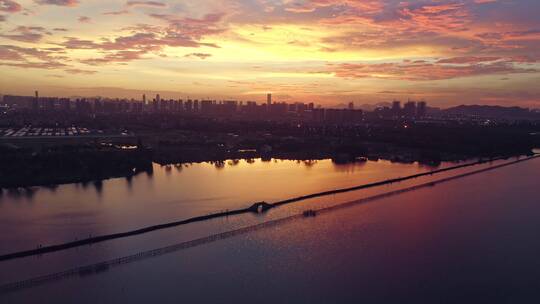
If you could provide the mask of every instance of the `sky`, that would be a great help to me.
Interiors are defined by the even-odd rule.
[[[426,100],[431,106],[446,107],[462,104],[483,104],[540,108],[540,1],[536,0],[224,0],[139,1],[110,0],[0,0],[0,94],[32,95],[38,89],[41,96],[97,96],[140,99],[142,94],[161,94],[162,98],[202,98],[264,101],[267,93],[272,93],[275,101],[316,103],[329,106],[351,102],[357,104],[385,102],[396,100]]]

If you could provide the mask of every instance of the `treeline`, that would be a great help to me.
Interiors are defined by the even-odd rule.
[[[20,149],[11,149],[3,147],[0,151],[0,188],[24,187],[42,185],[52,185],[65,183],[99,181],[107,178],[132,176],[140,172],[152,170],[152,157],[150,151],[143,149],[126,150],[110,149],[75,149],[75,148],[52,150],[42,152]]]

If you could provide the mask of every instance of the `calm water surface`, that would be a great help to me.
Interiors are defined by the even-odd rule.
[[[55,188],[37,187],[27,190],[3,192],[0,201],[0,253],[33,248],[39,245],[54,244],[97,235],[129,230],[143,226],[177,220],[227,209],[246,207],[257,201],[275,201],[300,195],[356,185],[389,178],[408,175],[432,169],[414,164],[398,164],[385,161],[337,165],[328,160],[312,162],[278,161],[264,162],[260,160],[248,161],[243,160],[238,162],[228,161],[223,168],[210,163],[162,167],[154,165],[153,175],[142,174],[129,179],[113,179],[98,183],[61,185]]]
[[[537,237],[540,226],[539,184],[540,160],[530,161],[370,203],[300,220],[118,267],[97,275],[71,278],[0,296],[7,303],[38,303],[45,299],[55,303],[111,303],[124,302],[199,303],[274,303],[278,302],[299,303],[538,303],[540,283],[540,242]],[[54,193],[41,188],[32,198],[17,198],[4,194],[2,202],[2,226],[6,211],[19,221],[31,224],[34,220],[57,221],[62,228],[52,225],[40,226],[45,232],[10,230],[29,241],[26,233],[55,237],[48,235],[65,229],[64,237],[73,237],[81,228],[108,231],[204,212],[243,206],[248,202],[262,200],[270,201],[301,194],[411,174],[428,168],[380,162],[338,167],[324,160],[312,166],[290,162],[266,163],[257,161],[252,164],[242,163],[219,170],[206,163],[186,168],[181,171],[156,169],[153,177],[137,176],[126,190],[126,180],[111,180],[104,183],[101,191],[74,185],[61,186]],[[306,201],[296,205],[276,209],[263,216],[249,215],[217,220],[38,257],[1,263],[0,283],[31,277],[175,243],[300,212],[309,207],[322,207],[428,181],[429,177],[385,187]],[[78,217],[53,216],[72,204],[95,212]],[[193,181],[197,175],[205,180],[203,187]],[[33,219],[25,219],[20,208],[30,213]],[[10,237],[2,233],[3,245]]]

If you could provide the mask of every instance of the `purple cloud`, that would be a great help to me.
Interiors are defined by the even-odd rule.
[[[24,42],[31,42],[31,43],[40,41],[45,34],[50,34],[45,28],[36,26],[19,26],[10,32],[14,34],[0,34],[0,37],[17,41]]]
[[[42,5],[53,5],[62,6],[73,7],[78,5],[78,0],[36,0],[35,2]]]
[[[117,11],[112,11],[104,12],[103,15],[108,15],[113,16],[120,15],[129,14],[129,11],[127,10],[121,10]]]
[[[130,7],[139,6],[158,7],[162,8],[168,6],[164,3],[155,1],[128,1],[126,5]]]
[[[89,23],[91,22],[91,18],[86,16],[80,16],[78,19],[79,22],[82,23]]]
[[[184,55],[185,58],[194,58],[192,57],[198,58],[203,60],[212,56],[211,54],[203,53],[192,53]]]
[[[14,1],[10,0],[0,0],[0,11],[9,13],[13,13],[21,11],[22,9],[21,5]]]

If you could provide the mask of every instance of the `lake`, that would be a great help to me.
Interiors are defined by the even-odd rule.
[[[295,196],[372,182],[389,178],[409,175],[433,169],[415,164],[401,164],[384,161],[337,165],[328,160],[307,162],[275,160],[268,162],[257,160],[226,161],[223,168],[219,164],[203,163],[175,166],[154,166],[153,174],[144,173],[129,179],[112,179],[97,183],[61,185],[53,188],[35,187],[24,190],[4,190],[0,200],[0,244],[0,253],[33,248],[39,245],[54,244],[97,235],[123,231],[154,224],[162,223],[223,210],[245,207],[259,201],[271,202]]]
[[[263,229],[114,268],[96,275],[75,277],[4,295],[8,303],[31,302],[44,297],[58,303],[81,302],[167,302],[272,302],[346,303],[369,302],[527,302],[539,286],[540,263],[536,262],[540,247],[537,237],[540,208],[537,204],[539,159],[522,163],[369,203]],[[245,207],[262,200],[272,202],[289,197],[408,175],[434,169],[413,164],[399,164],[384,161],[337,165],[328,160],[309,162],[253,160],[227,163],[222,167],[207,163],[176,167],[154,167],[153,175],[140,175],[130,179],[112,179],[97,185],[62,185],[54,189],[37,188],[32,191],[4,192],[0,200],[1,253],[31,248],[39,244],[53,244],[87,236],[121,231],[227,209]],[[246,215],[214,220],[35,257],[1,262],[0,283],[10,282],[135,253],[288,216],[310,208],[321,208],[488,166],[479,166],[381,187],[308,200],[289,206],[277,208],[263,215]]]

